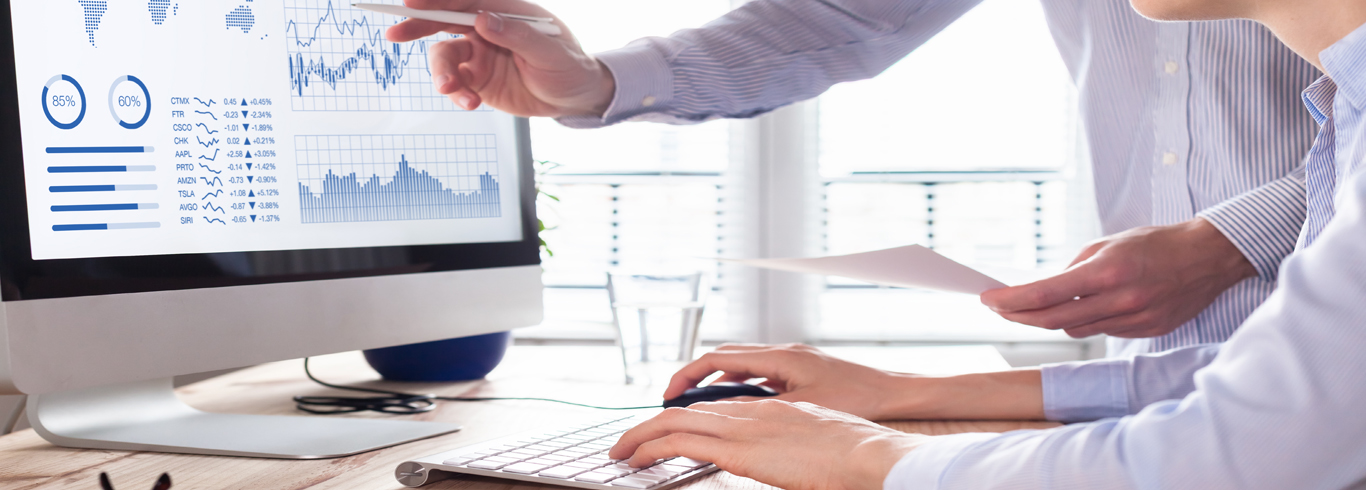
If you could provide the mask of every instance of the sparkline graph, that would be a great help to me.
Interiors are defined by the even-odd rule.
[[[302,223],[321,223],[496,218],[502,215],[498,176],[496,139],[494,135],[352,135],[348,136],[296,136],[296,154]]]
[[[289,59],[292,108],[297,111],[454,111],[460,109],[432,87],[427,48],[436,41],[453,37],[444,34],[413,42],[401,44],[388,42],[384,37],[384,30],[402,19],[395,17],[371,13],[351,7],[347,2],[336,0],[285,0],[287,44]],[[384,3],[401,4],[401,0],[384,0]]]

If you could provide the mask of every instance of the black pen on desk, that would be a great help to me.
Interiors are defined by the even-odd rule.
[[[353,3],[353,7],[365,10],[399,16],[457,25],[474,26],[478,13],[473,13],[436,10],[420,10],[396,5],[365,3]],[[550,36],[558,36],[562,34],[561,28],[553,23],[553,19],[502,13],[497,14],[501,16],[526,22],[535,29]]]

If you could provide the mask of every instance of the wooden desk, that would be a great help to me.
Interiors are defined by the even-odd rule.
[[[465,429],[453,434],[346,458],[317,461],[291,461],[70,449],[52,446],[29,429],[0,438],[0,489],[96,489],[99,472],[108,472],[119,490],[150,488],[158,474],[170,471],[177,489],[400,489],[392,473],[399,463],[460,446],[521,431],[602,417],[601,411],[539,402],[444,403],[436,410],[411,419],[461,423]],[[501,367],[483,381],[441,385],[382,383],[356,352],[314,359],[314,374],[327,381],[449,395],[550,397],[608,406],[630,406],[657,403],[664,386],[623,386],[616,351],[605,347],[514,347]],[[286,415],[297,415],[291,396],[339,394],[306,380],[299,360],[262,365],[179,389],[184,401],[205,411]],[[891,368],[953,366],[958,371],[990,371],[1005,368],[1005,362],[989,347],[912,347],[904,348],[831,348],[832,354],[851,359],[867,357],[870,364]],[[886,425],[902,430],[930,434],[1044,428],[1057,425],[1045,422],[891,422]],[[485,488],[551,488],[495,479],[464,477],[430,484],[424,489]],[[696,489],[758,489],[763,484],[719,472],[689,486]],[[667,380],[671,367],[663,365],[655,380]],[[382,417],[377,414],[365,414],[358,417]]]

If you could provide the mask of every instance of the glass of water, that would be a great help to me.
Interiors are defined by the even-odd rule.
[[[642,376],[649,380],[648,362],[687,362],[692,360],[699,341],[698,333],[709,288],[703,272],[663,273],[615,271],[608,273],[607,287],[620,346],[626,383],[630,384]]]

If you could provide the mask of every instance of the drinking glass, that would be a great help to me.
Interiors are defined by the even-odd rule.
[[[607,286],[620,347],[626,383],[630,384],[642,376],[648,379],[650,362],[687,362],[692,360],[699,341],[698,333],[709,288],[703,272],[662,273],[615,271],[608,273]]]

